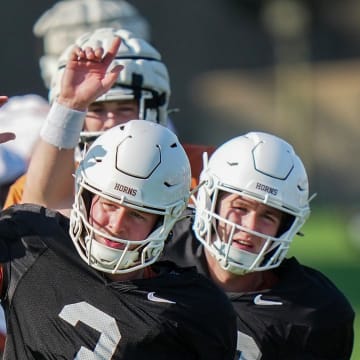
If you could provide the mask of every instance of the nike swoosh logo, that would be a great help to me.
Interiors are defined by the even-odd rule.
[[[262,294],[258,294],[254,299],[254,304],[257,305],[266,305],[268,306],[281,305],[284,303],[277,301],[266,300],[262,299]]]
[[[155,302],[159,302],[166,303],[176,304],[177,303],[166,299],[155,296],[155,292],[149,292],[147,296],[148,300]]]

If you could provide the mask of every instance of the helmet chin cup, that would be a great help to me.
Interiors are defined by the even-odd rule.
[[[99,242],[94,239],[90,239],[88,236],[85,238],[86,248],[91,263],[93,267],[105,268],[110,270],[117,269],[125,269],[134,265],[138,261],[139,257],[139,251],[134,251],[128,250],[126,251],[119,249],[109,247]]]
[[[213,242],[214,252],[216,257],[222,268],[230,272],[237,274],[243,274],[247,272],[257,264],[261,259],[258,254],[252,253],[244,250],[238,249],[233,246],[229,246],[218,238]]]

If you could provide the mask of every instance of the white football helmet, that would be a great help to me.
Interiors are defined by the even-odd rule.
[[[80,36],[86,32],[93,31],[98,28],[107,27],[121,28],[132,32],[137,37],[150,41],[150,31],[148,22],[133,5],[123,0],[66,0],[58,2],[42,14],[33,27],[33,31],[36,36],[43,39],[43,46],[44,54],[40,59],[40,67],[42,76],[46,87],[50,87],[51,79],[57,68],[57,61],[62,52]]]
[[[286,255],[293,237],[297,234],[310,214],[308,195],[308,180],[305,168],[290,144],[273,135],[259,132],[251,132],[245,135],[234,138],[218,148],[213,154],[200,175],[200,182],[206,182],[198,191],[196,203],[196,214],[193,228],[197,238],[216,259],[225,270],[237,274],[270,269],[279,266]],[[273,237],[253,231],[219,216],[216,212],[218,197],[220,193],[225,192],[256,200],[262,203],[280,210],[286,214],[287,223],[281,224],[279,234]],[[232,235],[237,229],[263,238],[266,240],[260,253],[256,254],[241,250],[232,246]],[[226,239],[222,239],[217,232],[217,225],[219,221],[225,222],[232,227],[231,235]]]
[[[139,119],[147,120],[166,125],[167,119],[167,111],[170,95],[170,83],[167,68],[161,60],[161,56],[157,50],[144,40],[134,37],[134,35],[125,30],[118,30],[114,28],[100,28],[91,33],[86,33],[76,40],[76,45],[83,48],[89,47],[103,47],[106,53],[115,36],[121,37],[122,41],[115,59],[109,69],[110,72],[113,66],[120,64],[124,66],[116,82],[108,92],[97,99],[96,102],[135,99],[139,101]],[[53,79],[49,95],[49,100],[51,104],[59,94],[62,75],[69,57],[69,54],[73,46],[69,46],[64,52],[59,59],[58,66],[58,70]]]
[[[82,259],[96,269],[104,272],[121,274],[143,268],[155,262],[161,254],[164,244],[174,224],[179,218],[187,205],[190,194],[191,171],[189,161],[184,150],[175,134],[166,128],[158,124],[141,120],[133,120],[108,130],[95,140],[80,163],[75,176],[75,199],[70,218],[70,234],[77,249]],[[147,238],[141,241],[134,241],[111,236],[96,229],[90,224],[88,215],[91,199],[94,193],[121,205],[149,213],[160,215],[160,219],[156,227]],[[95,234],[123,244],[124,250],[112,248],[99,243],[94,238]]]

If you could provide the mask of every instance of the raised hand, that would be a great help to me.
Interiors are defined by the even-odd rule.
[[[116,54],[121,42],[120,38],[116,36],[106,54],[104,55],[104,48],[92,48],[88,47],[84,49],[75,46],[70,55],[62,80],[60,94],[57,101],[60,103],[73,109],[85,111],[89,105],[93,102],[100,96],[108,91],[116,80],[123,66],[121,65],[116,65],[108,72],[109,67]]]

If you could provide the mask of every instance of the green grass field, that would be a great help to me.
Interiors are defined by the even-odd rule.
[[[350,237],[347,224],[349,218],[352,214],[350,212],[346,213],[340,209],[327,210],[313,208],[311,217],[305,225],[303,229],[305,236],[295,238],[291,246],[291,250],[288,256],[295,255],[302,263],[316,268],[320,270],[329,277],[348,298],[352,305],[356,313],[355,322],[355,335],[354,348],[351,360],[360,360],[360,252],[360,227],[358,238],[359,247],[357,247]]]

